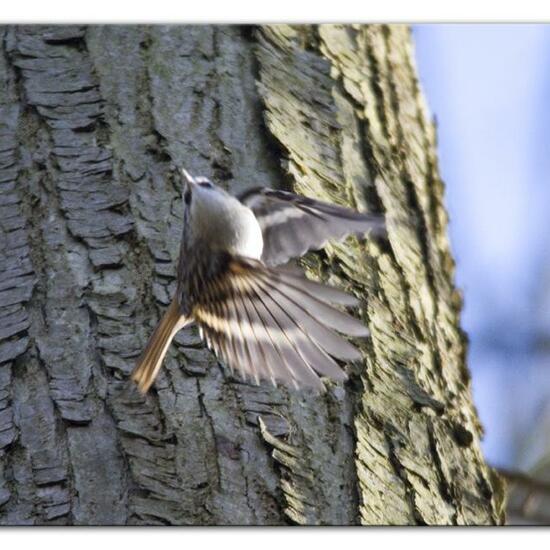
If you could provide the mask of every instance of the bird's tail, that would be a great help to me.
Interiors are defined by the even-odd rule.
[[[131,375],[132,380],[136,382],[140,391],[146,393],[154,381],[162,364],[164,357],[171,342],[176,333],[187,324],[191,320],[181,314],[177,300],[174,298],[155,329],[138,361],[136,366]]]

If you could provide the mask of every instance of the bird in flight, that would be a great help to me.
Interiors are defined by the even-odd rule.
[[[345,380],[347,375],[334,359],[353,361],[361,359],[360,352],[339,333],[349,336],[368,336],[368,331],[361,322],[342,310],[341,306],[357,306],[357,299],[335,288],[312,281],[284,266],[291,259],[300,257],[308,251],[322,249],[329,240],[340,240],[351,234],[363,234],[369,230],[378,236],[385,231],[383,217],[364,213],[279,190],[255,187],[236,198],[204,177],[194,177],[182,169],[184,213],[183,229],[177,273],[177,290],[170,304],[150,338],[131,375],[142,393],[147,392],[157,375],[172,339],[179,330],[194,321],[207,345],[231,370],[258,384],[263,380],[289,387],[325,390],[320,376],[338,381]]]

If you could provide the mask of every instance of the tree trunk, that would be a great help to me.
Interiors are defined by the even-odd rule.
[[[182,26],[5,27],[1,30],[0,95],[0,524],[493,524],[502,522],[502,484],[483,460],[479,444],[481,430],[471,398],[465,339],[459,325],[461,298],[453,283],[454,266],[448,245],[442,183],[438,176],[433,125],[428,121],[415,71],[408,28],[400,26],[325,25],[292,27]],[[309,274],[363,296],[361,315],[373,337],[360,343],[365,362],[349,368],[349,383],[328,385],[326,396],[254,386],[236,380],[201,344],[195,326],[181,331],[153,390],[143,399],[128,382],[128,376],[150,332],[172,296],[182,219],[181,191],[172,176],[175,165],[210,177],[237,193],[251,186],[292,187],[302,194],[387,214],[388,241],[350,239],[304,259]]]

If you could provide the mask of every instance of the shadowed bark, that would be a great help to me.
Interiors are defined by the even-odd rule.
[[[454,266],[446,234],[447,221],[435,153],[435,131],[427,118],[415,71],[407,27],[322,25],[297,27],[147,26],[34,26],[1,28],[0,88],[0,524],[491,524],[503,522],[501,482],[484,462],[479,446],[480,428],[472,401],[465,359],[465,338],[459,327],[461,299],[453,283]],[[373,337],[359,343],[365,362],[347,368],[352,376],[347,384],[329,384],[326,396],[248,385],[234,378],[201,344],[195,326],[180,332],[152,392],[143,398],[126,381],[144,344],[172,295],[182,218],[181,193],[172,175],[176,165],[212,178],[235,193],[256,185],[293,188],[305,195],[387,214],[388,241],[350,239],[304,259],[309,275],[342,287],[362,298],[361,314]]]

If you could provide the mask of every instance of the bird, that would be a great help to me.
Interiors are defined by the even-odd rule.
[[[142,395],[148,391],[158,374],[169,346],[176,333],[192,322],[197,323],[201,337],[233,374],[238,373],[241,379],[259,385],[265,382],[297,390],[326,391],[322,378],[345,382],[347,374],[337,361],[359,361],[362,354],[343,336],[365,337],[370,334],[364,324],[342,309],[359,305],[358,299],[342,290],[311,280],[295,268],[289,269],[289,262],[312,250],[321,250],[330,240],[339,241],[351,234],[385,234],[384,215],[365,213],[281,190],[257,186],[235,197],[204,176],[194,177],[184,169],[177,172],[182,184],[183,204],[183,227],[177,271],[176,292],[139,358],[131,376]]]

